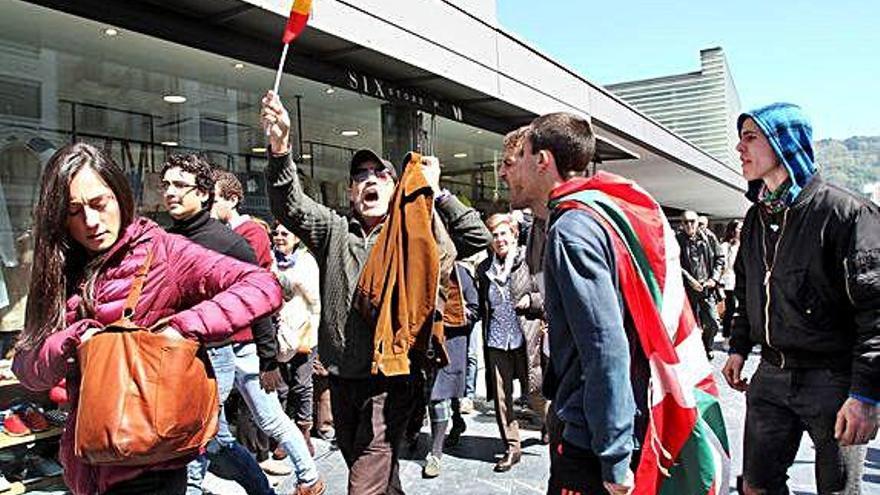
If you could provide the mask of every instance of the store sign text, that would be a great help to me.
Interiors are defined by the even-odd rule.
[[[463,121],[462,107],[414,91],[410,89],[398,87],[381,79],[357,73],[353,71],[347,71],[347,86],[354,91],[395,103],[402,103],[416,106],[429,112],[446,116],[458,121]]]

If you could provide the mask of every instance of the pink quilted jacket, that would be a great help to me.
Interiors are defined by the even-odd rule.
[[[74,356],[82,334],[89,328],[111,324],[119,318],[135,272],[142,264],[148,250],[152,250],[154,259],[133,319],[142,326],[149,326],[162,318],[171,317],[170,324],[185,336],[203,342],[220,341],[230,337],[235,330],[247,326],[255,319],[269,314],[280,308],[282,292],[274,276],[266,270],[210,251],[179,236],[167,233],[152,221],[145,218],[137,218],[113,247],[95,285],[95,314],[92,319],[77,319],[75,311],[82,298],[78,293],[67,300],[67,328],[49,336],[40,347],[16,353],[12,369],[25,387],[38,391],[50,389],[68,374],[69,359]],[[73,408],[61,440],[60,459],[64,467],[65,482],[75,494],[91,494],[103,492],[116,483],[136,477],[144,471],[182,468],[191,458],[182,458],[160,465],[131,468],[125,467],[100,467],[87,464],[73,454],[73,432],[76,419],[78,383],[67,382]]]

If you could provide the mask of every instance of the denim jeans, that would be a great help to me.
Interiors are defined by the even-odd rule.
[[[835,371],[828,369],[781,369],[762,360],[751,380],[747,394],[746,422],[743,449],[743,472],[745,480],[755,488],[767,490],[768,495],[788,494],[787,472],[794,462],[804,431],[809,434],[815,447],[815,461],[814,468],[817,490],[820,495],[835,493],[860,493],[861,472],[866,451],[865,446],[840,447],[834,436],[836,417],[841,406],[847,398],[851,383],[849,370]]]
[[[219,399],[221,404],[218,434],[208,445],[207,452],[189,463],[187,467],[187,495],[202,495],[202,483],[210,461],[213,465],[212,471],[225,478],[233,480],[243,487],[248,494],[274,494],[265,475],[251,454],[238,443],[230,433],[223,406],[235,383],[236,371],[236,358],[232,345],[228,345],[207,350],[217,380]]]
[[[276,393],[268,393],[261,387],[260,378],[259,361],[254,343],[233,344],[235,355],[235,386],[248,406],[259,428],[278,443],[288,453],[288,458],[293,465],[295,475],[299,482],[308,485],[315,483],[319,478],[317,467],[309,452],[302,433],[295,424],[285,413]]]
[[[472,399],[475,397],[478,371],[478,358],[477,354],[478,350],[478,337],[482,331],[482,321],[477,321],[473,328],[469,337],[468,344],[467,365],[466,372],[465,397]]]

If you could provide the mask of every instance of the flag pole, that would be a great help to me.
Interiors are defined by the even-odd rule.
[[[280,60],[276,74],[273,87],[273,93],[278,94],[281,78],[287,55],[290,44],[285,42],[281,55]]]
[[[278,95],[278,92],[283,71],[290,44],[289,43],[285,43],[282,51],[274,82],[273,89],[274,94]],[[266,137],[269,137],[271,133],[269,126],[265,130]]]

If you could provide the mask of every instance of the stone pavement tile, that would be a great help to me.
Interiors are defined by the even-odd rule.
[[[442,459],[442,472],[438,478],[427,480],[421,478],[421,471],[429,440],[427,425],[423,428],[417,449],[413,452],[406,452],[400,462],[402,484],[408,495],[535,495],[545,493],[549,471],[549,457],[547,447],[539,443],[540,431],[521,426],[524,453],[522,461],[506,473],[495,473],[492,467],[503,451],[491,406],[482,401],[477,401],[477,412],[465,416],[467,427],[459,446],[446,452]],[[745,416],[745,395],[729,389],[720,373],[726,359],[719,340],[712,365],[719,389],[722,409],[726,422],[732,457],[731,473],[734,477],[741,473],[742,453],[742,439]],[[326,442],[314,438],[317,449],[317,464],[328,485],[327,495],[346,495],[347,469],[339,451],[330,451]],[[790,471],[790,485],[795,495],[816,495],[813,468],[814,451],[809,437],[805,434],[795,464]],[[862,495],[880,495],[880,440],[874,439],[868,447],[862,490]],[[209,474],[204,485],[214,493],[225,495],[246,495],[235,483],[226,481]],[[758,356],[753,354],[746,364],[746,375],[751,375],[757,366]],[[735,487],[735,478],[730,484]]]

